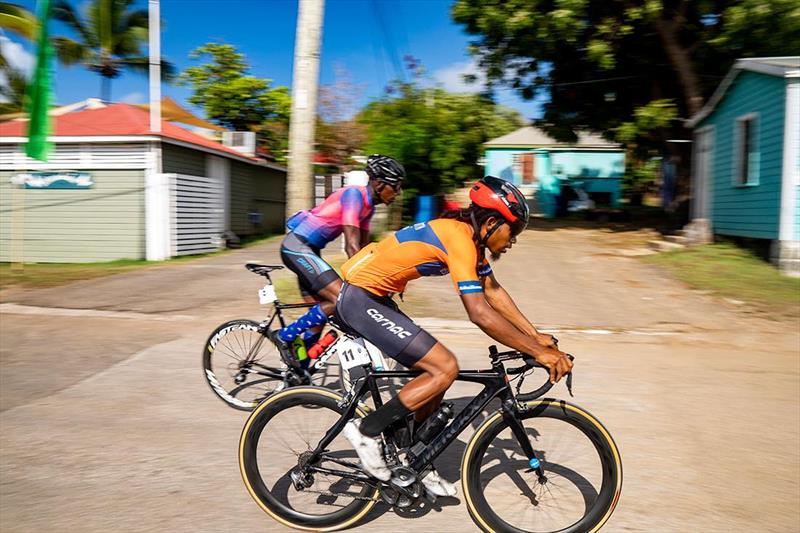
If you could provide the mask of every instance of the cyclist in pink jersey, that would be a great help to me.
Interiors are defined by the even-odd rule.
[[[279,330],[270,333],[270,337],[287,360],[293,359],[290,344],[303,333],[307,345],[316,342],[322,326],[335,309],[336,300],[342,285],[342,280],[333,268],[321,258],[321,249],[344,233],[345,250],[349,258],[369,242],[369,225],[376,203],[391,204],[399,193],[405,174],[403,166],[391,157],[375,154],[368,157],[366,169],[369,180],[367,186],[347,186],[333,193],[320,205],[310,210],[298,212],[287,220],[288,232],[281,245],[281,256],[285,265],[297,274],[301,293],[307,302],[319,302],[296,321]]]

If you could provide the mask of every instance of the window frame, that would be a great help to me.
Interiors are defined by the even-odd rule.
[[[752,112],[743,115],[737,116],[734,124],[733,147],[733,165],[732,186],[739,188],[754,187],[759,185],[760,181],[760,170],[761,156],[759,139],[760,137],[760,114],[757,112]],[[747,160],[747,174],[742,181],[743,144],[744,140],[742,136],[745,123],[750,123],[748,130],[749,138],[752,143],[748,143]],[[756,155],[751,161],[751,154]]]

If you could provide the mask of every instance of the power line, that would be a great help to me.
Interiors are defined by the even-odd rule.
[[[405,73],[393,42],[391,34],[381,12],[378,0],[372,0],[371,4],[373,8],[373,12],[377,22],[380,27],[386,50],[394,67],[396,76],[405,83],[406,82]]]

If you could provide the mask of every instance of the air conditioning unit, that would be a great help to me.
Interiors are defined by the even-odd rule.
[[[253,156],[255,153],[256,141],[256,134],[253,132],[223,132],[222,137],[223,145],[238,151],[249,156]]]

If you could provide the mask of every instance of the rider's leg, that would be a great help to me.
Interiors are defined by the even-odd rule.
[[[442,396],[458,375],[458,366],[455,356],[438,341],[424,357],[415,364],[413,368],[425,372],[404,386],[398,396],[365,417],[362,422],[360,429],[363,434],[370,437],[378,436],[384,429],[410,412],[423,408],[428,416],[438,405]]]
[[[432,414],[438,409],[441,404],[444,394],[442,393],[437,395],[428,402],[421,407],[415,411],[415,421],[418,426],[428,418]]]
[[[313,328],[323,326],[335,309],[335,305],[342,283],[341,279],[336,275],[334,271],[326,271],[332,272],[336,277],[322,288],[315,291],[320,297],[320,303],[313,307],[295,321],[280,330],[279,335],[284,342],[290,343],[301,334],[306,331]]]

